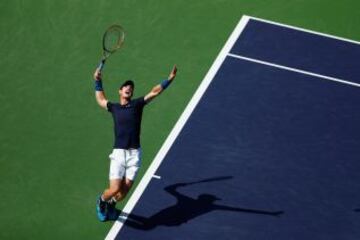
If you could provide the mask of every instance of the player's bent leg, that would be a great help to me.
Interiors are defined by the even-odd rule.
[[[116,194],[115,198],[117,202],[123,200],[127,195],[133,184],[133,181],[129,179],[125,178],[124,178],[122,182],[121,188],[122,187],[119,193],[117,194]]]
[[[116,182],[113,180],[110,181],[110,186],[109,191],[111,195],[110,199],[107,202],[107,216],[108,220],[117,220],[119,216],[121,211],[120,211],[116,209],[116,205],[117,201],[118,201],[116,196],[121,195],[122,193],[122,189],[124,188],[125,180],[123,179],[118,179]]]
[[[108,201],[113,197],[117,195],[122,190],[122,186],[123,180],[121,179],[112,179],[109,184],[109,188],[105,190],[102,196],[102,198],[104,201]]]
[[[111,220],[115,220],[117,219],[119,214],[116,209],[115,207],[116,201],[112,200],[114,196],[120,192],[122,188],[122,183],[123,183],[122,179],[112,179],[109,184],[109,188],[105,190],[103,194],[99,197],[97,205],[97,215],[99,220],[102,221]]]
[[[108,201],[120,191],[122,187],[121,185],[122,181],[122,179],[112,179],[114,180],[110,180],[109,188],[105,190],[103,194],[99,196],[98,201],[97,199],[96,210],[98,219],[101,221],[111,220],[115,218],[114,213],[109,214],[109,203]],[[114,208],[115,210],[115,206],[114,204]]]
[[[126,195],[128,193],[132,186],[134,181],[127,178],[124,179],[125,183],[123,185],[123,193]]]
[[[120,213],[115,207],[116,203],[124,199],[127,195],[133,184],[135,178],[139,169],[141,161],[141,150],[125,150],[125,154],[111,154],[110,157],[111,161],[109,179],[110,177],[110,187],[105,191],[103,195],[103,199],[107,201],[107,216],[109,220],[116,220]],[[115,183],[113,180],[114,178],[118,180]],[[129,156],[126,160],[123,156]]]
[[[133,181],[129,179],[126,178],[122,180],[121,189],[119,193],[114,197],[110,201],[108,205],[108,219],[110,220],[114,220],[118,219],[119,216],[121,211],[117,210],[115,207],[116,203],[119,201],[123,200],[126,196],[131,188],[133,184]]]
[[[122,181],[124,177],[125,173],[125,160],[123,152],[123,150],[119,149],[114,149],[112,153],[112,154],[109,155],[110,161],[109,182],[109,188],[104,191],[103,196],[104,201],[108,201],[122,190]]]
[[[131,161],[132,166],[127,167],[127,168],[125,171],[125,176],[123,179],[122,187],[120,193],[116,195],[116,200],[119,201],[123,200],[126,196],[130,190],[132,186],[137,174],[139,170],[139,161],[140,161],[138,157],[131,159],[132,163]]]

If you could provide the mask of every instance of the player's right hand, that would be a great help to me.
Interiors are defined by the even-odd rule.
[[[98,67],[94,73],[94,79],[97,80],[101,80],[101,72],[99,68]]]

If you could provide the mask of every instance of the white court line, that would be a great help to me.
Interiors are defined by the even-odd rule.
[[[123,225],[126,220],[127,216],[133,209],[158,168],[163,160],[165,156],[177,137],[193,111],[208,87],[213,79],[218,70],[227,56],[227,55],[241,33],[247,24],[249,20],[249,16],[243,16],[230,36],[211,67],[206,75],[176,124],[165,141],[163,145],[159,151],[143,177],[128,201],[123,210],[124,214],[122,214],[112,227],[109,232],[105,239],[108,240],[113,240],[121,229]]]
[[[291,29],[308,33],[321,36],[338,40],[348,42],[355,44],[360,45],[360,42],[350,39],[337,36],[329,34],[327,34],[315,31],[302,28],[289,25],[276,22],[268,20],[255,17],[247,16],[249,18],[254,20],[263,22],[274,25],[280,26],[282,27]]]
[[[260,60],[246,57],[229,53],[228,56],[231,57],[248,61],[256,63],[273,67],[285,70],[299,73],[316,77],[328,80],[345,84],[350,85],[357,87],[360,87],[360,84],[345,80],[328,76],[314,73],[313,72],[305,71],[300,69],[288,67],[281,65],[276,64]]]

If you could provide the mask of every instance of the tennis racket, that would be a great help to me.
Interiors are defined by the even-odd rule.
[[[124,41],[125,37],[125,32],[123,28],[119,25],[114,24],[109,27],[105,32],[103,36],[102,46],[103,48],[103,55],[100,63],[98,67],[101,71],[103,68],[106,60],[110,55],[114,53],[123,46]]]

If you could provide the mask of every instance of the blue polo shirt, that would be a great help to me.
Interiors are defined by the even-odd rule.
[[[114,122],[114,127],[115,139],[114,148],[125,149],[136,149],[140,147],[140,138],[141,124],[143,109],[146,103],[144,96],[130,101],[128,104],[124,105],[118,103],[114,103],[108,102],[107,107],[108,111],[111,112]]]

